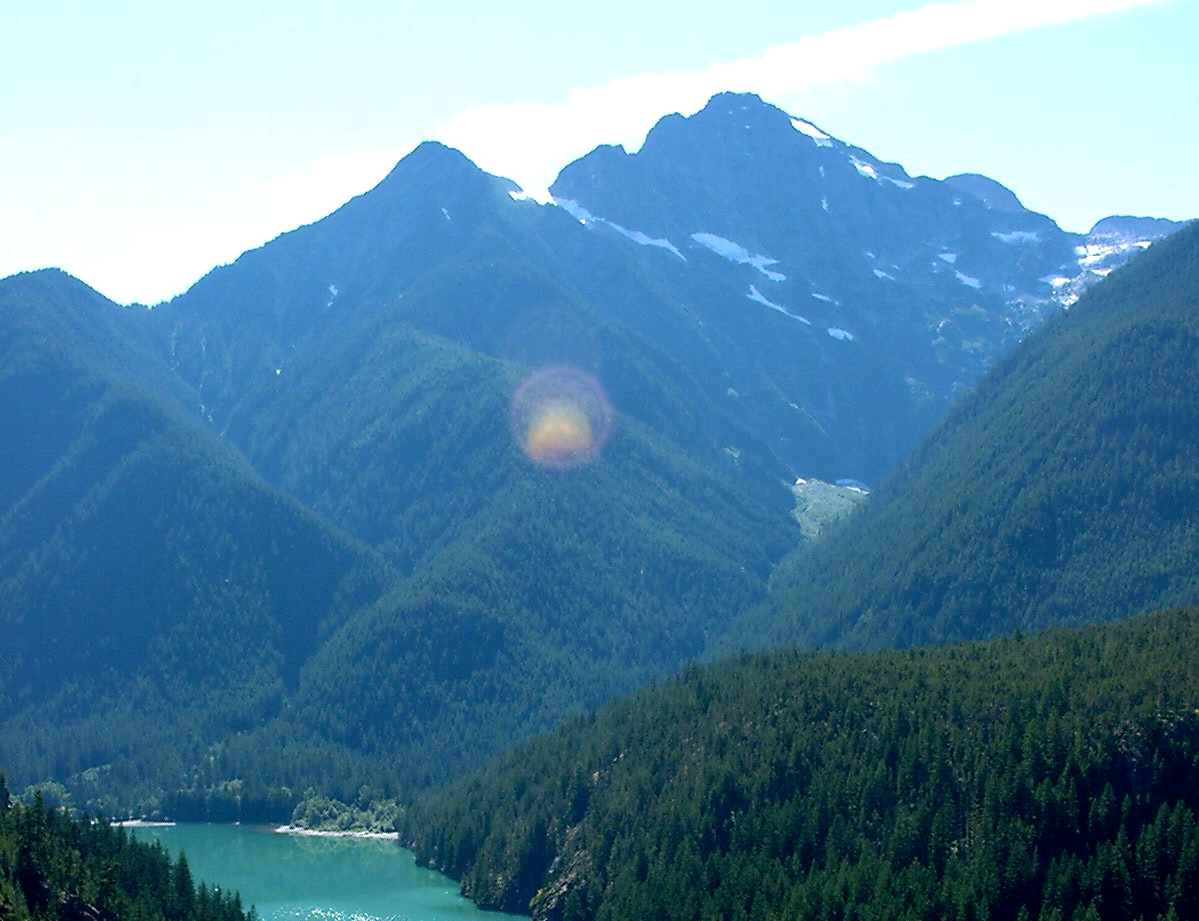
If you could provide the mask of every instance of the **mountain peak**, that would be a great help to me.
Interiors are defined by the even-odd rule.
[[[58,267],[48,267],[42,269],[20,272],[0,280],[0,285],[11,297],[11,292],[20,291],[35,293],[37,297],[56,303],[72,306],[79,303],[100,304],[115,308],[119,306],[77,277]]]
[[[488,183],[497,181],[504,185],[506,191],[519,188],[511,180],[490,176],[459,150],[436,141],[424,141],[401,159],[374,189],[378,190],[400,184],[451,186],[464,182],[477,184],[481,181]]]
[[[662,118],[646,138],[646,148],[657,140],[672,139],[676,133],[685,130],[690,134],[703,134],[718,142],[732,144],[734,149],[742,148],[748,143],[758,143],[773,137],[773,133],[783,133],[791,130],[791,116],[779,108],[764,101],[756,93],[719,93],[710,99],[703,109],[688,118],[677,114]]]
[[[812,190],[818,181],[822,148],[834,144],[830,137],[814,125],[797,119],[751,93],[725,93],[713,95],[703,109],[687,117],[677,113],[662,117],[649,132],[642,147],[634,154],[612,146],[600,147],[564,168],[550,188],[554,198],[576,200],[590,211],[623,224],[644,220],[647,207],[654,201],[653,210],[681,217],[681,211],[692,210],[692,203],[713,199],[717,211],[739,210],[736,202],[754,198],[764,187]],[[688,233],[710,229],[711,215],[697,212],[688,218],[699,223],[686,229]]]
[[[963,173],[947,177],[944,181],[946,185],[968,193],[982,200],[990,210],[1008,213],[1023,213],[1027,211],[1014,192],[995,180],[981,174]]]
[[[746,92],[723,92],[712,96],[699,114],[706,112],[734,115],[750,112],[774,112],[784,114],[781,109],[765,101],[757,94]]]
[[[714,95],[704,108],[692,118],[699,120],[699,124],[719,118],[731,123],[736,129],[743,132],[758,129],[776,130],[789,139],[790,132],[794,131],[806,137],[818,147],[830,147],[841,143],[807,119],[796,117],[752,93],[737,93],[728,92]]]
[[[1088,236],[1093,237],[1101,236],[1130,237],[1146,240],[1155,240],[1172,234],[1181,229],[1187,222],[1176,222],[1169,219],[1126,215],[1111,215],[1100,220],[1090,230]]]

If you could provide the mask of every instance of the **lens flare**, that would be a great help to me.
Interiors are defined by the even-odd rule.
[[[558,367],[539,371],[526,380],[517,390],[510,409],[510,421],[514,437],[526,455],[536,464],[555,469],[570,469],[590,462],[600,453],[611,426],[612,411],[600,386],[591,376],[574,368]]]

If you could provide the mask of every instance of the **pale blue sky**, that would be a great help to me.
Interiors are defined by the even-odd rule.
[[[987,173],[1069,230],[1083,230],[1108,213],[1129,213],[1184,219],[1199,216],[1199,185],[1192,173],[1199,132],[1199,69],[1192,63],[1199,25],[1198,0],[960,0],[928,6],[915,0],[687,2],[399,2],[395,0],[143,2],[135,0],[5,0],[0,9],[0,273],[60,266],[117,301],[153,303],[181,292],[209,269],[302,223],[314,221],[380,180],[394,162],[426,138],[456,145],[485,169],[509,176],[530,190],[543,189],[564,164],[604,141],[636,148],[657,116],[694,110],[719,89],[748,90],[915,174]]]

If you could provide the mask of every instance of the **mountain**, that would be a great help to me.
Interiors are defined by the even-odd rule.
[[[1071,280],[1055,279],[1054,283],[1062,303],[1068,306],[1097,279],[1105,277],[1128,261],[1131,255],[1143,250],[1152,244],[1180,230],[1186,224],[1162,219],[1127,216],[1110,216],[1097,222],[1076,249],[1083,272]]]
[[[1193,224],[1153,247],[1084,295],[1069,311],[1025,339],[962,400],[886,488],[876,493],[861,514],[779,570],[771,601],[748,617],[739,639],[863,645],[945,642],[1092,619],[1109,619],[1199,599],[1199,543],[1194,526],[1199,507],[1199,226]]]
[[[608,705],[514,750],[480,773],[422,801],[405,815],[402,833],[422,862],[460,877],[465,893],[485,906],[532,914],[535,921],[728,918],[1184,918],[1199,910],[1199,714],[1194,707],[1199,691],[1199,612],[1191,608],[1131,619],[1119,624],[943,648],[844,654],[779,650],[689,669],[678,678]]]
[[[259,819],[314,786],[350,799],[366,783],[389,795],[450,776],[511,741],[697,657],[721,620],[759,597],[771,564],[794,538],[786,495],[747,455],[738,462],[695,420],[709,415],[680,367],[602,318],[575,291],[559,284],[508,239],[525,219],[584,236],[565,212],[522,207],[454,152],[427,144],[383,184],[395,194],[353,203],[336,215],[367,238],[343,241],[351,263],[335,261],[346,311],[288,312],[294,279],[264,249],[207,278],[184,300],[149,311],[123,311],[67,278],[80,297],[60,308],[39,298],[38,277],[14,279],[2,293],[10,317],[97,314],[117,332],[95,344],[49,341],[50,348],[83,359],[55,366],[46,377],[80,396],[79,425],[17,399],[3,407],[16,429],[25,417],[40,417],[54,447],[45,460],[56,480],[38,469],[12,488],[15,507],[42,530],[14,525],[6,598],[4,745],[0,758],[21,783],[53,777],[111,809],[154,809],[201,817]],[[396,237],[367,206],[414,208],[414,200],[436,217],[417,237],[457,221],[444,262],[417,260],[400,295],[380,284],[361,296],[352,280],[382,262],[404,283],[398,253],[370,249]],[[163,371],[172,385],[129,398],[149,417],[128,444],[86,427],[106,389],[130,388]],[[262,501],[285,501],[313,530],[359,547],[382,575],[355,578],[361,566],[296,550],[287,524]],[[317,253],[339,251],[316,226],[276,242],[295,265],[318,266]],[[109,465],[61,463],[80,442],[111,446]],[[84,497],[70,527],[59,526],[63,510],[31,503],[43,495]],[[111,357],[97,395],[79,381],[92,352]],[[125,771],[135,742],[165,758],[143,752],[143,777],[130,784]],[[43,389],[24,380],[13,385],[19,396],[36,401]],[[560,369],[572,338],[582,346],[569,371]],[[38,348],[33,334],[11,346],[15,356]],[[129,588],[130,574],[144,571],[148,585]],[[95,662],[67,680],[84,653]]]
[[[593,380],[621,421],[614,433],[660,435],[677,458],[695,458],[719,477],[733,476],[776,510],[782,498],[757,468],[768,459],[764,449],[748,450],[735,474],[725,446],[761,440],[733,414],[710,401],[685,367],[659,343],[638,336],[609,314],[614,290],[653,309],[661,300],[623,251],[603,243],[577,254],[592,241],[563,210],[512,200],[513,185],[479,171],[457,151],[427,143],[405,158],[377,188],[314,225],[299,229],[209,275],[179,299],[154,312],[164,356],[195,392],[194,404],[270,479],[411,567],[444,539],[438,527],[462,528],[446,503],[491,503],[496,480],[523,464],[509,434],[509,401],[522,379],[547,368],[570,367]],[[329,483],[329,469],[339,470],[348,463],[353,474]]]
[[[510,752],[468,779],[424,797],[403,819],[403,834],[424,863],[453,874],[479,903],[548,919],[747,917],[1183,917],[1194,912],[1199,877],[1193,773],[1199,765],[1195,675],[1199,621],[1194,607],[1130,615],[1199,598],[1199,546],[1193,526],[1199,506],[1199,380],[1199,223],[1157,244],[1089,290],[1070,310],[1029,335],[980,380],[903,468],[859,510],[775,570],[771,599],[726,633],[726,641],[871,646],[940,643],[1006,634],[990,641],[871,652],[805,652],[792,647],[724,659],[600,708]],[[1119,619],[1113,626],[1045,631],[1047,625]]]
[[[592,231],[643,249],[642,260],[687,310],[690,323],[672,331],[674,353],[697,368],[698,380],[719,380],[741,417],[769,436],[774,451],[792,474],[831,481],[850,478],[876,485],[907,456],[936,418],[1018,339],[1075,298],[1113,264],[1094,265],[1090,239],[1064,232],[1048,217],[1026,210],[1012,193],[990,178],[962,175],[942,181],[910,176],[903,170],[749,94],[720,94],[693,117],[667,116],[654,127],[637,153],[604,146],[565,168],[549,191]],[[1104,244],[1118,262],[1172,228],[1152,224],[1125,235],[1119,252]],[[626,320],[645,329],[651,320],[640,311]],[[690,341],[691,325],[702,330],[702,342]]]
[[[750,96],[725,93],[693,117],[669,116],[656,125],[637,154],[603,147],[565,168],[550,190],[556,199],[598,232],[655,243],[644,247],[704,332],[710,367],[701,377],[718,375],[742,417],[773,436],[774,449],[794,475],[877,482],[903,458],[959,391],[1041,317],[1052,301],[1052,287],[1037,279],[1060,272],[1072,259],[1072,240],[1043,215],[993,212],[979,199],[932,180],[916,177]],[[683,341],[675,348],[698,359],[706,350]]]
[[[66,276],[27,276],[5,281],[0,301],[13,336],[6,351],[6,423],[38,422],[21,445],[0,538],[3,670],[0,758],[19,782],[56,778],[109,808],[168,809],[177,814],[246,819],[286,818],[300,792],[312,785],[351,798],[366,780],[385,793],[431,782],[531,731],[696,657],[718,616],[751,603],[788,534],[775,515],[754,507],[755,486],[736,486],[741,473],[726,457],[723,474],[708,472],[654,435],[627,422],[605,444],[604,463],[577,470],[541,469],[523,458],[508,429],[513,368],[408,329],[351,337],[348,364],[327,366],[311,381],[317,395],[332,377],[370,408],[385,408],[387,427],[374,417],[375,440],[348,420],[337,434],[358,439],[366,457],[329,481],[344,488],[378,475],[385,483],[357,496],[367,513],[395,511],[387,482],[410,504],[411,528],[438,536],[407,580],[376,553],[261,480],[238,452],[206,426],[119,374],[122,367],[154,367],[154,359],[115,335],[92,348],[68,329],[82,318],[142,323]],[[310,421],[286,404],[280,424],[291,418],[298,434],[331,436],[327,414]],[[74,295],[61,303],[45,293],[46,285]],[[92,350],[112,359],[99,369],[88,363]],[[377,352],[377,364],[363,363],[360,347]],[[166,777],[186,778],[184,787],[161,787]],[[357,373],[386,375],[368,387]],[[386,557],[406,559],[379,540]],[[364,777],[360,755],[374,765]]]
[[[510,184],[480,172],[457,152],[429,143],[401,162],[379,187],[334,214],[212,273],[183,297],[152,312],[163,357],[190,386],[212,425],[272,483],[383,553],[402,576],[370,609],[333,635],[311,659],[291,700],[296,719],[329,739],[397,764],[413,786],[436,781],[536,729],[676,668],[698,654],[731,613],[761,598],[770,566],[797,536],[767,453],[740,419],[712,404],[677,359],[602,312],[601,284],[652,305],[656,297],[622,250],[588,235],[566,212],[512,199]],[[738,459],[725,450],[730,443],[748,447]],[[555,432],[567,441],[555,452]]]
[[[1061,303],[1055,280],[1080,273],[1076,239],[1039,214],[991,207],[975,193],[906,172],[750,96],[720,95],[695,117],[665,117],[636,155],[604,147],[563,170],[545,206],[441,144],[422,143],[370,192],[210,273],[179,298],[151,309],[117,307],[59,272],[17,276],[0,283],[1,429],[24,433],[0,484],[0,760],[18,783],[60,779],[83,803],[219,819],[283,818],[308,789],[345,799],[410,796],[565,718],[677,669],[716,647],[767,594],[777,562],[802,539],[788,486],[798,475],[881,482],[989,365]]]
[[[254,726],[277,710],[281,693],[322,640],[352,609],[376,597],[390,578],[382,559],[261,480],[243,459],[198,422],[174,409],[162,371],[119,329],[124,310],[65,274],[46,271],[0,281],[0,393],[6,442],[0,525],[0,759],[15,779],[68,778],[91,770],[104,787],[123,789],[129,798],[147,796],[146,767],[178,776],[203,760],[216,739]],[[162,385],[158,393],[142,385],[145,380]]]
[[[255,414],[254,400],[280,375],[304,363],[305,347],[323,348],[367,322],[406,322],[477,351],[530,366],[577,363],[593,373],[624,351],[581,330],[609,323],[671,363],[683,401],[704,400],[702,420],[657,409],[643,380],[601,374],[615,406],[681,438],[699,428],[723,450],[760,459],[785,475],[878,482],[901,461],[958,394],[1016,340],[1096,276],[1078,264],[1083,239],[1024,209],[1002,210],[958,187],[907,173],[749,95],[723,94],[693,117],[667,116],[656,126],[637,155],[604,146],[564,169],[552,188],[557,208],[524,201],[512,183],[483,173],[456,151],[428,142],[406,157],[379,186],[318,223],[292,232],[212,273],[157,315],[176,371],[196,389],[196,402],[219,430]],[[520,262],[535,286],[499,275],[509,260]]]

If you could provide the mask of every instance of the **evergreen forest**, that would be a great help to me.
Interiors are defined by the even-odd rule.
[[[483,905],[550,919],[910,919],[1119,921],[1194,918],[1199,908],[1199,610],[1191,608],[1142,616],[1115,624],[1007,637],[987,643],[864,653],[773,651],[690,668],[682,676],[601,708],[503,756],[487,771],[424,800],[404,817],[403,832],[423,862],[461,878],[464,891]]]
[[[173,859],[161,844],[139,841],[126,830],[89,817],[73,818],[64,810],[46,804],[38,793],[29,805],[11,801],[4,779],[0,773],[0,919],[7,921],[251,921],[256,915],[243,907],[239,896],[194,880],[185,855]]]

